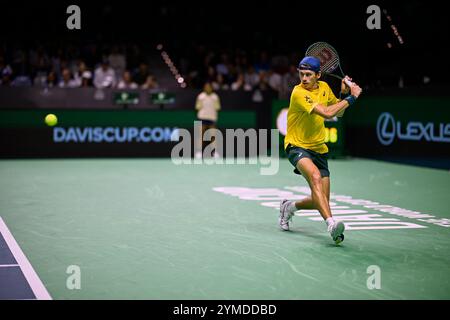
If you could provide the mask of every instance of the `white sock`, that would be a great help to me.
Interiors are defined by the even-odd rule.
[[[326,219],[326,222],[327,226],[333,225],[335,222],[333,218],[331,217],[330,217]]]
[[[287,208],[290,213],[293,213],[298,210],[295,205],[295,201],[291,201],[288,206],[288,208]]]

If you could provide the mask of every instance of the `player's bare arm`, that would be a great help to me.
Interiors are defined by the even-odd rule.
[[[340,113],[352,104],[352,101],[356,100],[359,96],[361,94],[362,90],[357,84],[353,84],[350,88],[351,96],[335,104],[329,106],[325,106],[320,104],[316,105],[312,111],[312,112],[321,116],[326,119],[330,119],[334,117]]]

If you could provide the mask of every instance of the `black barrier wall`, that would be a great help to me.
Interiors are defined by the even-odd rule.
[[[195,101],[199,91],[189,90],[179,90],[175,92],[160,92],[137,90],[132,95],[129,91],[103,90],[101,99],[97,98],[98,91],[93,88],[47,90],[35,88],[0,88],[0,157],[116,157],[170,157],[172,148],[178,143],[175,138],[181,128],[191,131],[193,141],[193,129],[196,118]],[[218,92],[222,109],[219,113],[218,126],[222,133],[226,144],[226,129],[270,129],[270,108],[274,92]],[[54,113],[58,119],[57,126],[48,127],[43,120],[48,113]],[[155,104],[155,97],[159,94],[172,97],[170,103]],[[136,102],[131,104],[122,104],[129,101]],[[253,156],[246,151],[246,156]]]
[[[389,92],[370,92],[359,99],[356,104],[348,109],[344,117],[346,131],[345,135],[347,152],[351,155],[439,168],[450,169],[450,97],[443,88],[432,93],[423,89],[411,92],[405,91],[403,95],[398,95],[403,91]]]
[[[193,145],[194,135],[194,123],[196,116],[195,111],[177,110],[166,111],[152,110],[125,110],[105,111],[95,110],[89,111],[53,109],[49,110],[0,110],[0,143],[1,149],[0,156],[5,158],[12,157],[138,157],[170,157],[172,148],[179,142],[180,130],[185,129],[190,132]],[[251,110],[228,110],[220,113],[217,125],[222,132],[226,143],[226,129],[239,128],[248,129],[257,127],[257,120],[256,113]],[[57,125],[52,127],[45,125],[44,118],[47,113],[54,113],[58,119]]]

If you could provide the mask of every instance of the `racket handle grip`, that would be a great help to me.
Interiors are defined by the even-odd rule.
[[[344,79],[344,81],[347,85],[348,86],[350,87],[353,86],[353,83],[347,79]]]

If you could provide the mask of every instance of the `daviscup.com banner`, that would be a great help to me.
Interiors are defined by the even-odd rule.
[[[70,127],[66,128],[62,127],[55,127],[53,130],[53,143],[60,143],[128,143],[132,142],[143,143],[165,143],[178,140],[178,128],[170,127],[145,127],[141,128],[135,127]]]

